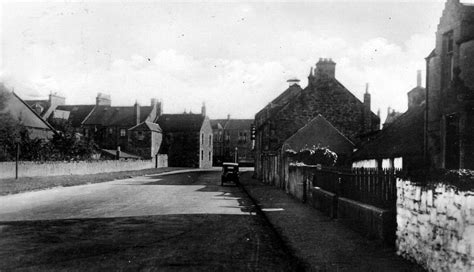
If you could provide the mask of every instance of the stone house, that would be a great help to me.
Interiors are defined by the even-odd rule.
[[[16,93],[12,92],[7,94],[6,96],[8,100],[5,104],[6,106],[1,113],[9,113],[14,119],[18,120],[20,124],[28,130],[30,138],[51,139],[56,132],[56,131],[47,121],[43,119],[39,113],[30,107],[28,103],[20,98]]]
[[[262,155],[281,152],[282,143],[317,116],[321,115],[348,139],[355,144],[359,143],[359,135],[379,130],[380,118],[370,110],[371,98],[369,92],[365,93],[363,102],[356,97],[335,78],[335,69],[336,63],[330,59],[320,59],[316,65],[314,72],[312,67],[308,79],[308,86],[302,89],[295,81],[291,81],[291,86],[264,108],[255,115],[256,136],[255,150],[256,166],[256,172],[259,177],[262,170]]]
[[[95,105],[58,105],[52,113],[47,120],[54,126],[59,123],[64,122],[68,122],[73,129],[76,133],[80,133],[82,135],[86,135],[83,126],[82,128],[82,123],[86,118],[94,109]]]
[[[218,119],[210,120],[213,133],[213,161],[214,165],[220,165],[222,162],[227,160],[225,153],[224,136],[224,127],[229,118],[231,117],[229,115],[228,119]]]
[[[128,149],[131,153],[139,156],[146,159],[155,157],[158,153],[162,142],[162,130],[158,124],[151,122],[145,121],[129,129],[128,136]]]
[[[99,93],[96,99],[96,104],[92,110],[81,123],[85,137],[93,139],[102,149],[117,149],[119,146],[121,150],[129,151],[129,129],[138,125],[144,122],[154,122],[161,113],[161,103],[155,99],[151,99],[151,106],[142,106],[137,103],[133,106],[111,106],[111,101],[110,96]]]
[[[418,72],[417,82],[417,86],[407,93],[408,99],[408,110],[388,124],[373,138],[369,141],[364,143],[353,155],[353,167],[360,168],[358,167],[389,168],[400,168],[406,170],[420,169],[424,164],[423,154],[424,131],[424,120],[426,104],[425,99],[426,92],[425,88],[421,87],[421,78]]]
[[[467,168],[474,169],[474,19],[474,5],[464,4],[457,0],[447,0],[437,28],[435,48],[426,59],[426,85],[426,117],[424,147],[427,163],[434,168],[446,168],[450,169]]]
[[[251,126],[255,120],[251,119],[231,119],[229,115],[227,119],[221,119],[211,120],[214,137],[214,162],[218,163],[226,161],[235,161],[235,153],[237,149],[237,156],[238,162],[244,165],[253,165],[254,160],[253,155],[253,148],[251,138]]]
[[[193,114],[189,113],[179,114],[164,114],[158,117],[156,122],[161,128],[164,133],[163,140],[159,153],[168,155],[168,165],[172,167],[184,167],[207,168],[211,168],[213,160],[213,134],[210,121],[208,117],[204,115],[205,111],[201,114]]]
[[[310,147],[314,146],[327,147],[338,155],[338,164],[347,164],[351,157],[351,155],[355,146],[351,141],[321,115],[320,114],[313,119],[285,141],[282,146],[284,150],[291,150],[298,151],[305,147]]]

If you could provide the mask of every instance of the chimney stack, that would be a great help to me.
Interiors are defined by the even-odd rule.
[[[335,69],[336,63],[330,58],[320,58],[318,62],[316,64],[316,69],[315,73],[317,77],[323,74],[324,74],[330,77],[335,78]]]
[[[371,96],[369,92],[368,91],[369,87],[369,83],[366,83],[366,90],[364,96],[364,105],[370,112],[371,104]]]
[[[421,72],[422,74],[421,70],[417,70],[417,87],[421,87],[422,81],[422,76]]]
[[[140,106],[138,102],[136,101],[134,105],[134,111],[135,123],[136,125],[140,124]]]
[[[230,114],[227,115],[227,120],[230,120]]]
[[[299,79],[295,78],[291,78],[287,80],[287,83],[289,84],[289,88],[290,87],[294,85],[298,85],[300,81]]]
[[[201,111],[201,115],[205,117],[206,115],[206,109],[205,102],[202,103]]]
[[[111,106],[111,99],[110,95],[109,95],[102,93],[99,92],[97,95],[96,100],[96,106]]]

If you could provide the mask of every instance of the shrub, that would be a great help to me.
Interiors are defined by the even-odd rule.
[[[323,166],[334,166],[337,161],[337,154],[326,147],[322,147],[318,146],[306,147],[302,148],[298,153],[293,150],[289,149],[285,151],[287,155],[294,158],[297,163],[303,163],[307,165],[317,165],[319,164]]]

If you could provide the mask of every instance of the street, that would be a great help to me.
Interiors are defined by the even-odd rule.
[[[232,185],[220,186],[220,171],[208,172],[192,172],[138,177],[102,183],[38,191],[0,197],[0,270],[145,270],[174,271],[179,270],[208,271],[212,270],[285,271],[296,269],[292,258],[266,223],[253,209],[252,203],[239,187]]]

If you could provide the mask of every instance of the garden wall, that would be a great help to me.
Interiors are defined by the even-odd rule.
[[[157,164],[155,163],[155,159],[149,160],[117,160],[95,161],[60,162],[56,161],[46,162],[30,162],[32,161],[19,162],[19,169],[18,173],[19,177],[51,176],[68,175],[77,175],[124,171],[139,170],[158,167],[159,168],[168,166],[167,155],[159,155],[157,159]],[[15,178],[15,162],[0,162],[0,179],[7,178]]]
[[[397,179],[397,225],[397,252],[406,258],[414,260],[429,270],[444,271],[474,271],[474,191],[459,191],[442,184],[430,188],[418,185],[411,182]]]

